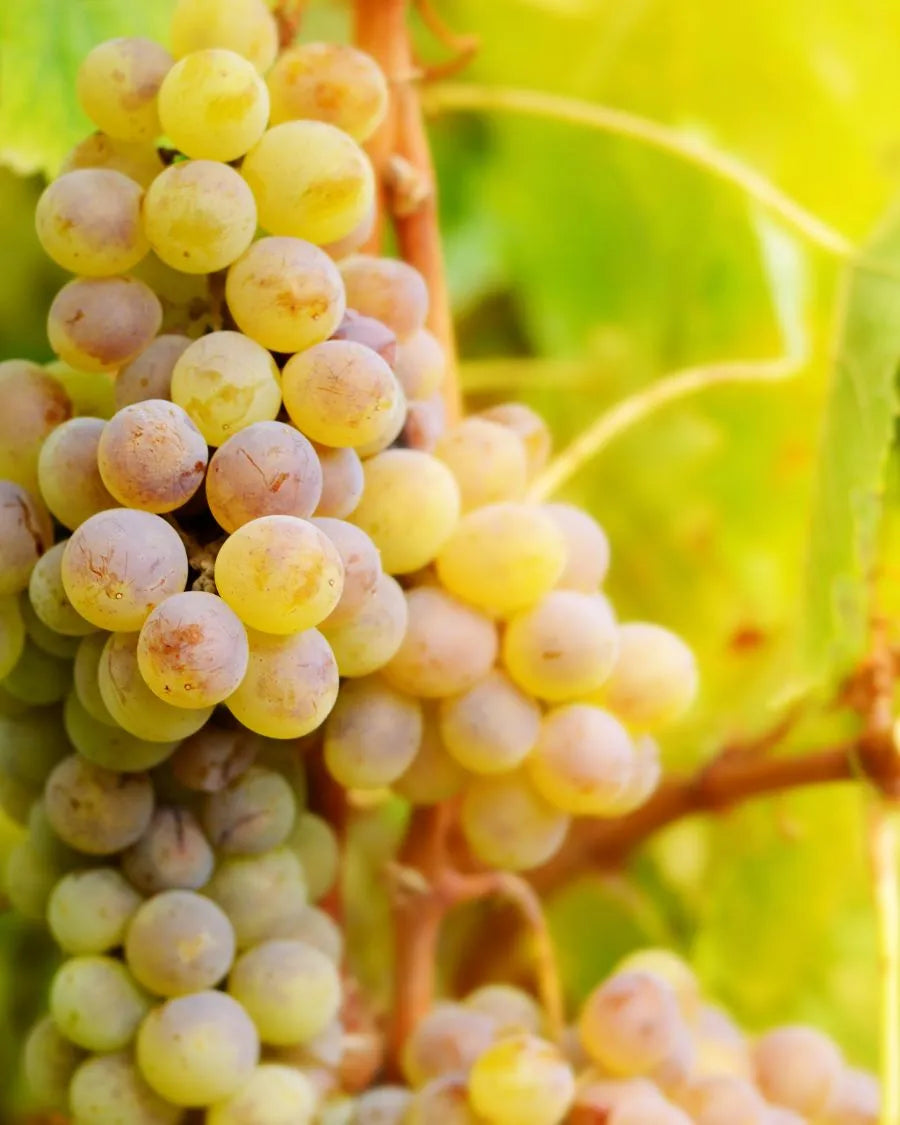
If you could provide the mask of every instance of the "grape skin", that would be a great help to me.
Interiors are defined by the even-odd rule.
[[[510,402],[496,405],[480,412],[479,416],[493,422],[503,425],[518,435],[525,446],[528,468],[528,479],[533,481],[549,460],[552,447],[552,438],[547,424],[539,414],[522,402]]]
[[[429,307],[428,289],[422,275],[412,266],[401,260],[360,254],[344,259],[340,264],[340,271],[344,281],[348,306],[360,314],[382,322],[395,332],[399,340],[424,327]]]
[[[212,1107],[207,1114],[207,1125],[309,1125],[313,1122],[318,1098],[311,1082],[299,1069],[266,1062],[257,1068],[245,1084],[231,1098]]]
[[[433,1079],[452,1074],[467,1074],[476,1061],[494,1042],[497,1031],[496,1026],[489,1016],[453,1002],[439,1004],[423,1016],[412,1030],[403,1047],[401,1062],[403,1073],[412,1086],[421,1087]]]
[[[237,616],[222,599],[201,590],[173,595],[154,609],[142,626],[137,645],[138,667],[147,686],[162,700],[187,709],[203,709],[223,701],[238,687],[246,673],[249,660],[249,646],[246,631]]]
[[[202,807],[201,818],[205,833],[220,854],[253,854],[267,851],[285,842],[293,828],[297,812],[295,798],[288,782],[280,773],[254,766],[219,791],[206,796]]]
[[[262,738],[242,728],[224,729],[209,724],[183,742],[172,758],[172,771],[177,780],[188,789],[208,793],[217,792],[245,773],[253,763],[262,746]]]
[[[253,1024],[240,1004],[223,992],[205,991],[171,999],[151,1012],[140,1027],[137,1039],[137,1064],[145,1080],[159,1095],[178,1106],[206,1106],[230,1097],[251,1077],[259,1058],[259,1040]]]
[[[53,544],[53,529],[50,517],[43,505],[19,485],[7,480],[0,480],[0,596],[19,593],[27,587],[31,573],[38,560]]]
[[[508,984],[496,983],[481,986],[468,995],[463,1002],[466,1007],[489,1016],[495,1023],[498,1036],[523,1033],[535,1036],[540,1035],[544,1022],[542,1010],[533,996],[520,988]]]
[[[415,757],[422,737],[422,711],[418,700],[395,691],[376,678],[353,681],[344,685],[325,726],[324,757],[329,772],[345,788],[380,788],[400,777]]]
[[[0,679],[5,678],[17,663],[22,654],[25,644],[25,626],[17,599],[10,595],[0,598]]]
[[[89,855],[110,855],[136,842],[150,823],[154,805],[153,787],[148,775],[141,773],[119,774],[90,763],[75,754],[63,759],[48,776],[45,791],[46,813],[52,827],[59,837],[74,848]]]
[[[65,636],[80,637],[96,631],[96,627],[86,620],[74,609],[66,595],[61,575],[62,559],[68,540],[57,543],[42,555],[31,572],[28,589],[29,600],[38,618],[50,629]]]
[[[554,1046],[532,1035],[518,1034],[504,1039],[488,1048],[478,1059],[472,1069],[469,1086],[473,1108],[493,1125],[559,1125],[563,1120],[575,1096],[575,1078],[571,1068]]]
[[[174,56],[179,59],[192,52],[209,47],[227,48],[249,59],[260,73],[266,72],[274,61],[278,50],[278,30],[274,18],[262,0],[231,0],[224,6],[219,0],[178,0],[170,23],[170,39]]]
[[[123,1049],[131,1042],[141,1021],[151,1006],[150,998],[138,986],[122,963],[108,956],[87,955],[70,958],[58,969],[50,985],[50,1013],[61,1032],[75,1044],[87,1050],[104,1053]]]
[[[79,702],[90,717],[98,722],[113,726],[117,724],[103,701],[99,687],[99,664],[108,637],[107,633],[98,632],[90,634],[79,643],[74,660],[74,689]]]
[[[191,338],[185,335],[168,333],[157,336],[133,361],[120,369],[116,376],[114,390],[116,411],[147,399],[170,399],[172,371],[176,362],[191,343]]]
[[[47,187],[38,201],[35,216],[37,235],[45,252],[62,268],[82,276],[103,277],[127,272],[147,253],[149,246],[141,224],[141,206],[143,193],[140,185],[119,172],[107,169],[84,169],[65,173]]]
[[[204,892],[221,906],[233,924],[238,950],[251,947],[275,935],[276,930],[306,906],[307,894],[303,868],[299,859],[287,846],[254,856],[230,856],[220,862]]]
[[[747,1080],[730,1076],[721,1075],[693,1081],[677,1095],[680,1107],[688,1112],[695,1125],[769,1125],[769,1116],[767,1103],[753,1085]]]
[[[100,132],[95,132],[80,142],[68,153],[61,166],[59,175],[82,169],[107,169],[118,172],[146,188],[159,173],[163,171],[164,165],[155,145],[147,142],[131,142],[119,140]]]
[[[41,449],[37,469],[40,493],[50,512],[69,530],[74,530],[98,512],[119,506],[104,484],[98,467],[97,453],[105,422],[97,417],[77,417],[64,422],[50,434]]]
[[[83,1063],[74,1074],[69,1095],[75,1125],[177,1125],[183,1119],[183,1111],[161,1099],[144,1081],[129,1054],[123,1052],[96,1056]]]
[[[145,283],[132,277],[77,278],[59,290],[50,307],[47,324],[48,339],[54,352],[72,367],[89,372],[112,371],[131,361],[148,346],[159,330],[162,322],[162,307],[156,295]]]
[[[403,1086],[376,1086],[362,1093],[355,1103],[349,1125],[404,1125],[413,1094]]]
[[[197,50],[181,58],[167,73],[159,89],[158,109],[163,131],[184,154],[192,158],[228,162],[245,155],[260,138],[265,130],[269,107],[268,90],[251,63],[235,52],[227,49],[210,47]]]
[[[81,63],[76,80],[77,95],[83,109],[99,129],[116,140],[131,142],[153,141],[162,131],[157,110],[157,95],[164,78],[172,66],[172,57],[163,47],[149,39],[135,38],[111,39],[100,43],[87,54]]]
[[[348,620],[335,625],[328,619],[323,622],[322,629],[332,648],[341,676],[355,678],[369,675],[384,667],[398,651],[405,635],[408,622],[408,609],[403,590],[391,576],[381,573],[370,596]]]
[[[66,875],[56,884],[48,899],[47,920],[51,933],[61,949],[70,954],[99,954],[106,953],[122,945],[128,924],[141,903],[141,897],[114,867],[96,867],[72,872]]]
[[[343,568],[344,580],[341,596],[335,607],[323,621],[323,628],[334,627],[351,620],[362,610],[374,593],[382,574],[380,554],[369,536],[361,529],[343,520],[319,517],[310,521],[330,539],[340,556]]]
[[[677,635],[660,626],[639,621],[620,625],[618,658],[603,688],[603,696],[607,706],[629,725],[637,729],[656,729],[679,718],[693,704],[698,688],[698,675],[694,655],[690,649]]]
[[[524,495],[527,482],[527,464],[524,446],[518,435],[497,423],[475,416],[461,420],[439,440],[435,451],[437,456],[448,465],[458,483],[464,512],[490,504],[521,499]]]
[[[322,492],[315,511],[316,517],[328,517],[345,519],[353,513],[358,505],[364,489],[364,474],[361,460],[356,451],[350,448],[334,449],[319,447],[318,452],[322,475]]]
[[[0,479],[20,485],[33,495],[38,496],[38,465],[42,447],[58,427],[72,416],[73,405],[61,382],[30,361],[13,359],[0,362]]]
[[[269,927],[268,938],[298,940],[312,946],[330,958],[338,967],[341,963],[344,955],[344,937],[340,928],[330,915],[318,907],[309,905],[279,919]]]
[[[215,855],[193,813],[187,809],[179,806],[157,806],[146,830],[136,842],[121,854],[121,867],[131,884],[147,896],[176,889],[198,890],[208,882],[215,865]]]
[[[84,1052],[61,1034],[50,1015],[39,1020],[30,1030],[26,1038],[23,1051],[23,1069],[26,1082],[33,1096],[45,1107],[63,1110],[68,1109],[69,1087],[72,1076],[84,1058]]]
[[[206,482],[206,495],[210,510],[219,525],[227,532],[233,532],[251,520],[268,515],[284,515],[309,518],[321,501],[323,476],[318,454],[309,441],[294,428],[279,421],[261,421],[248,426],[230,438],[217,449],[210,462]]]
[[[517,768],[536,745],[541,728],[541,711],[536,702],[517,688],[504,673],[495,670],[463,693],[441,701],[439,713],[441,737],[447,750],[463,767],[476,773],[500,773]]]
[[[574,505],[562,503],[553,503],[543,505],[543,510],[553,521],[565,539],[567,551],[567,559],[565,568],[557,583],[558,588],[576,590],[587,593],[596,592],[606,577],[610,562],[610,548],[608,538],[599,524],[591,516]]]
[[[471,782],[464,795],[461,811],[461,826],[474,855],[489,866],[516,871],[532,869],[547,861],[561,847],[569,826],[569,817],[549,804],[531,785],[521,771],[499,775],[478,777]]]
[[[392,783],[392,790],[414,805],[431,805],[451,798],[462,790],[468,775],[461,765],[448,752],[441,739],[437,717],[433,710],[426,707],[423,711],[423,734],[414,758],[402,775]]]
[[[298,813],[290,833],[287,837],[285,843],[301,861],[310,900],[314,902],[320,900],[333,888],[339,877],[341,861],[340,846],[335,832],[326,820],[314,813],[303,811]],[[291,936],[302,937],[301,932]]]
[[[170,757],[178,744],[177,740],[162,742],[140,738],[124,730],[117,724],[113,725],[96,719],[84,708],[76,692],[70,692],[64,704],[64,722],[67,736],[76,750],[89,761],[101,767],[119,772],[138,772],[151,769]]]
[[[825,1035],[813,1028],[800,1025],[787,1025],[768,1032],[759,1039],[753,1048],[753,1063],[756,1082],[768,1100],[807,1117],[815,1117],[825,1109],[839,1082],[844,1062],[837,1048]]]

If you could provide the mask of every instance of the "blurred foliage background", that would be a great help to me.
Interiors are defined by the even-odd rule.
[[[679,368],[729,359],[768,359],[801,348],[807,362],[793,380],[713,389],[670,406],[624,434],[570,482],[563,495],[586,505],[607,527],[615,549],[610,590],[623,615],[656,619],[682,632],[700,656],[704,686],[700,705],[664,747],[669,763],[684,768],[771,726],[788,700],[808,696],[818,703],[791,740],[799,748],[839,737],[847,720],[824,705],[859,646],[831,605],[833,591],[858,581],[867,561],[857,521],[861,502],[873,506],[892,488],[886,466],[894,409],[893,382],[900,346],[900,283],[857,276],[856,321],[841,325],[844,264],[770,218],[732,184],[634,141],[524,117],[437,113],[432,122],[451,284],[458,319],[464,385],[472,405],[519,397],[544,412],[561,448],[609,405]],[[460,80],[513,85],[568,95],[646,115],[740,158],[860,246],[899,192],[900,7],[872,0],[765,0],[739,6],[699,0],[440,0],[439,10],[456,29],[480,35],[481,51]],[[876,953],[864,843],[865,796],[861,785],[800,793],[678,826],[654,840],[619,878],[588,877],[554,895],[550,907],[570,996],[577,999],[631,946],[670,944],[692,959],[708,988],[752,1028],[793,1019],[814,1020],[835,1035],[856,1062],[872,1065],[876,1056]],[[0,15],[0,246],[0,355],[49,359],[42,323],[59,276],[38,251],[30,215],[44,178],[88,127],[72,93],[77,62],[92,44],[115,33],[164,35],[170,0],[7,0]],[[7,1059],[40,981],[41,949],[13,919],[0,917],[0,1059]],[[312,3],[303,37],[346,36],[349,17],[340,3]],[[358,926],[372,924],[384,907],[359,872]],[[889,549],[881,561],[883,596],[892,607],[897,569]],[[365,825],[369,855],[372,864],[391,839],[382,826]],[[854,456],[862,440],[875,457],[862,480]],[[362,969],[376,982],[382,967],[375,942]],[[443,50],[419,27],[423,55],[440,58]],[[832,411],[827,447],[820,442],[829,397]]]

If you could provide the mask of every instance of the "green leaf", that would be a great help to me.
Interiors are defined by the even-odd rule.
[[[898,406],[896,381],[900,359],[900,210],[895,210],[863,251],[867,260],[896,271],[893,277],[860,266],[849,273],[844,294],[842,320],[819,455],[816,499],[813,510],[808,566],[806,631],[811,669],[820,675],[838,670],[860,655],[865,645],[869,610],[868,587],[883,507],[886,475]]]
[[[136,4],[131,0],[6,0],[0,15],[0,162],[24,174],[40,171],[52,175],[67,152],[92,129],[90,123],[77,104],[75,79],[81,59],[99,42],[115,36],[147,36],[165,41],[172,0],[157,0],[152,4]]]

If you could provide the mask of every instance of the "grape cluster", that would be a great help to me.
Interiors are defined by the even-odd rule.
[[[698,685],[693,655],[679,638],[652,623],[619,623],[601,588],[610,559],[603,529],[575,506],[528,501],[528,486],[549,457],[549,431],[528,407],[507,403],[448,426],[441,401],[446,355],[426,326],[430,298],[423,278],[407,263],[362,253],[374,217],[375,176],[362,146],[386,113],[389,87],[374,61],[350,45],[300,44],[278,54],[275,22],[263,0],[178,0],[169,51],[145,39],[114,39],[91,50],[79,69],[78,99],[99,130],[76,147],[37,204],[36,227],[46,252],[73,275],[49,309],[48,338],[57,358],[45,367],[17,359],[0,365],[0,807],[27,829],[5,863],[5,891],[19,913],[46,924],[65,957],[51,982],[49,1009],[26,1043],[26,1074],[40,1102],[69,1112],[75,1125],[168,1125],[198,1114],[211,1125],[303,1125],[312,1121],[554,1123],[579,1104],[571,1065],[540,1037],[541,1017],[528,997],[499,987],[432,1013],[407,1044],[406,1075],[419,1092],[377,1089],[352,1099],[378,1069],[377,1036],[343,966],[342,934],[320,903],[338,879],[339,843],[329,823],[306,807],[306,756],[315,755],[345,790],[391,792],[418,806],[460,797],[460,827],[476,862],[516,871],[541,865],[562,846],[571,818],[615,816],[639,806],[656,788],[660,768],[655,733],[689,707]],[[654,1066],[602,1056],[621,1031],[591,1031],[605,1017],[602,995],[582,1020],[584,1047],[604,1073],[661,1078]]]

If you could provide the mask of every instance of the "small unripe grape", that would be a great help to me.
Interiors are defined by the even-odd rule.
[[[64,962],[51,981],[49,1003],[51,1015],[62,1033],[78,1046],[99,1053],[121,1050],[131,1042],[140,1023],[151,1007],[150,997],[140,988],[122,963],[108,956],[78,956]]]
[[[474,1109],[493,1125],[559,1125],[575,1096],[575,1078],[571,1068],[554,1046],[534,1036],[519,1034],[502,1040],[488,1048],[477,1060],[470,1075],[470,1096]]]

